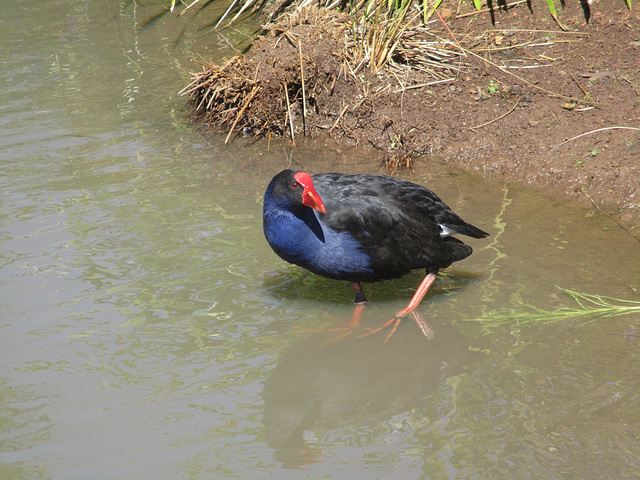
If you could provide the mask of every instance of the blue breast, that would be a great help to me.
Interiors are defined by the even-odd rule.
[[[371,259],[356,240],[346,232],[337,233],[322,223],[320,213],[306,207],[294,212],[280,208],[272,208],[265,204],[263,219],[264,235],[275,252],[283,259],[319,275],[335,279],[354,281],[363,281],[369,277],[375,276],[371,264]]]

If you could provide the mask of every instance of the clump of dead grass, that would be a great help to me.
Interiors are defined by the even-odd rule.
[[[392,177],[397,170],[408,170],[413,171],[414,167],[413,158],[407,151],[402,150],[400,151],[396,151],[388,152],[384,157],[383,162],[385,169],[385,173]]]
[[[194,102],[196,115],[200,116],[206,122],[224,125],[235,123],[241,110],[246,107],[253,96],[250,92],[255,92],[259,85],[256,76],[252,78],[246,75],[246,68],[243,63],[243,57],[239,55],[226,62],[223,66],[218,66],[212,63],[205,64],[201,72],[192,73],[192,82],[180,91],[179,95],[188,95]]]
[[[270,133],[290,136],[292,141],[299,130],[306,134],[308,119],[315,117],[314,127],[332,131],[332,125],[317,121],[319,112],[325,116],[340,119],[339,112],[328,112],[323,110],[322,99],[334,92],[326,85],[335,85],[338,77],[347,74],[345,51],[346,34],[345,17],[335,12],[314,8],[309,8],[284,16],[279,23],[265,26],[269,34],[256,42],[252,51],[262,53],[253,58],[240,55],[228,60],[222,67],[210,63],[203,66],[203,70],[192,74],[192,82],[179,93],[188,96],[195,109],[195,116],[205,122],[227,129],[227,143],[234,133],[244,130],[259,135]]]

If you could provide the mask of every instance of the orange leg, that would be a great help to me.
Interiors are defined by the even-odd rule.
[[[354,310],[349,324],[349,328],[354,329],[358,327],[359,327],[362,314],[365,308],[365,304],[357,304],[355,305],[354,306]]]
[[[396,317],[402,317],[413,311],[420,303],[430,287],[434,282],[436,278],[436,273],[428,273],[425,277],[412,298],[407,307],[396,314]]]

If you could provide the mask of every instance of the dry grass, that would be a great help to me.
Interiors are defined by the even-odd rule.
[[[257,86],[257,80],[246,76],[243,68],[239,68],[242,64],[243,56],[236,56],[220,67],[212,63],[205,65],[202,72],[192,73],[193,81],[178,93],[182,95],[188,95],[194,102],[196,113],[206,122],[223,125],[237,123],[236,118],[241,108],[245,107],[251,91],[255,92]]]

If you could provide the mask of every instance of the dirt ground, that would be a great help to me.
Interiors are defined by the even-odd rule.
[[[466,56],[456,55],[444,63],[449,66],[429,72],[403,67],[411,53],[399,50],[397,68],[374,76],[366,66],[357,67],[358,55],[349,44],[345,56],[346,18],[333,12],[311,10],[282,22],[256,43],[245,57],[234,60],[230,67],[245,81],[241,115],[224,103],[219,109],[227,117],[199,111],[207,120],[228,129],[235,122],[234,133],[274,134],[319,136],[327,133],[339,142],[373,146],[385,152],[391,162],[427,162],[434,153],[449,163],[493,177],[530,184],[553,195],[568,195],[600,209],[640,239],[640,26],[638,1],[630,12],[623,2],[601,1],[592,5],[590,22],[586,25],[579,1],[569,1],[559,18],[569,31],[563,33],[549,14],[545,2],[535,2],[532,14],[524,3],[496,14],[496,26],[491,25],[488,13],[458,17],[452,12],[445,20],[458,41],[469,52]],[[452,39],[439,22],[433,23],[426,40]],[[304,79],[300,75],[300,64],[304,64]]]

